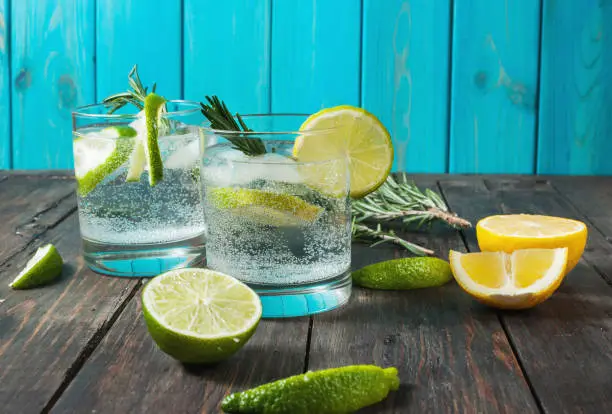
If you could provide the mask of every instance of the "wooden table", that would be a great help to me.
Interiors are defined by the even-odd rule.
[[[477,304],[453,282],[441,288],[402,292],[384,292],[356,289],[348,306],[316,317],[263,321],[251,341],[232,358],[214,367],[186,368],[159,351],[147,333],[141,314],[139,295],[143,280],[103,277],[88,270],[79,254],[80,243],[73,178],[65,174],[0,173],[0,413],[218,413],[220,400],[230,392],[301,372],[348,364],[367,363],[398,367],[402,384],[385,402],[362,411],[368,413],[579,413],[612,413],[612,222],[612,178],[584,178],[416,176],[417,184],[441,191],[452,209],[472,221],[496,213],[529,212],[571,217],[587,222],[590,239],[582,260],[551,299],[530,311],[498,312]],[[54,242],[67,263],[60,281],[45,288],[13,292],[7,285],[39,245]],[[437,225],[430,233],[413,233],[411,237],[446,258],[449,249],[477,250],[474,230],[460,233]],[[354,245],[354,267],[407,254],[391,246],[372,247]]]

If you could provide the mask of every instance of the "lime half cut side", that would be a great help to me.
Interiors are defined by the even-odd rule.
[[[63,263],[61,256],[53,244],[46,244],[38,249],[33,257],[27,262],[26,266],[13,281],[9,286],[14,289],[26,289],[44,285],[51,282],[61,275]]]
[[[360,198],[374,191],[384,183],[392,167],[394,153],[390,134],[379,120],[372,114],[363,109],[347,105],[343,105],[322,110],[310,116],[300,127],[300,131],[311,131],[312,133],[299,136],[294,143],[293,156],[299,162],[317,162],[346,157],[350,176],[350,195],[354,198]],[[339,180],[326,182],[324,178],[338,174],[338,163],[323,163],[316,168],[304,168],[301,172],[309,184],[331,194],[340,194],[343,184]],[[317,129],[323,132],[317,134]]]
[[[304,226],[315,222],[323,211],[322,207],[311,204],[299,197],[293,195],[253,189],[241,188],[221,187],[211,189],[208,196],[216,208],[229,210],[238,217],[260,224],[278,227],[289,226]]]
[[[163,164],[158,141],[161,117],[162,113],[165,109],[166,100],[161,96],[151,92],[145,99],[144,104],[144,109],[146,121],[146,138],[143,142],[145,159],[146,165],[149,171],[149,185],[154,186],[163,179]]]
[[[233,277],[207,269],[186,268],[168,272],[156,277],[146,284],[142,294],[142,304],[145,321],[150,334],[161,350],[178,360],[187,363],[213,363],[228,358],[243,346],[254,333],[262,314],[262,306],[259,298],[253,290]]]
[[[84,197],[89,193],[101,182],[125,162],[127,161],[133,148],[136,135],[136,131],[132,128],[127,126],[116,126],[106,128],[98,132],[92,132],[74,140],[73,146],[75,165],[75,173],[79,194]]]

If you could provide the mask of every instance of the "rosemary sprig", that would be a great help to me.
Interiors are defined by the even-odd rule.
[[[109,114],[111,114],[128,104],[131,104],[135,106],[141,111],[144,107],[144,102],[145,98],[149,92],[149,88],[143,85],[138,73],[137,65],[134,65],[129,73],[128,78],[129,87],[127,91],[115,94],[108,97],[103,100],[103,103],[110,106]],[[151,92],[156,92],[156,82],[151,87]]]
[[[393,230],[387,231],[383,231],[380,223],[373,229],[362,223],[357,222],[354,217],[352,224],[352,237],[354,241],[362,241],[379,240],[369,245],[371,247],[388,242],[401,246],[413,253],[420,256],[427,255],[433,255],[434,251],[410,242],[397,236]]]
[[[225,103],[216,96],[206,96],[207,104],[200,102],[202,114],[209,120],[211,128],[216,130],[235,131],[254,132],[247,127],[240,115],[236,112],[236,120],[228,109]],[[251,156],[263,155],[267,152],[264,144],[261,139],[256,137],[242,136],[239,134],[225,134],[224,137],[232,144],[234,149],[241,151],[245,154]]]
[[[439,195],[430,189],[421,190],[413,183],[408,181],[406,174],[402,174],[396,181],[391,174],[380,188],[362,199],[353,201],[352,206],[353,214],[357,222],[372,220],[383,222],[400,219],[405,225],[415,223],[417,227],[436,220],[440,220],[455,228],[466,228],[471,226],[470,222],[449,211],[445,203]]]
[[[381,223],[399,219],[405,224],[416,224],[417,228],[425,224],[438,220],[442,221],[455,228],[464,228],[472,226],[470,222],[449,211],[445,203],[437,193],[428,189],[422,191],[413,183],[408,181],[406,174],[402,174],[397,181],[390,175],[380,188],[363,198],[352,202],[353,223],[352,228],[353,239],[357,241],[368,241],[377,240],[372,246],[386,242],[397,244],[418,255],[432,255],[433,251],[405,240],[396,235],[392,230],[386,232],[382,228]],[[378,224],[375,229],[367,226],[367,221],[374,221]]]

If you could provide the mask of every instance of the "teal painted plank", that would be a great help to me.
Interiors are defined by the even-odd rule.
[[[127,89],[127,75],[134,64],[138,64],[140,76],[145,86],[157,82],[157,92],[169,99],[180,99],[182,95],[181,84],[182,80],[181,59],[181,9],[179,1],[155,0],[97,0],[97,32],[96,36],[97,98],[101,100],[107,96]]]
[[[217,95],[227,103],[231,110],[243,113],[269,113],[270,45],[270,0],[239,0],[229,1],[207,0],[184,0],[184,88],[185,98],[203,102],[205,95]]]
[[[272,90],[271,99],[273,112],[314,112],[321,108],[341,104],[360,105],[359,89],[361,37],[361,0],[336,0],[332,1],[300,0],[288,1],[278,0],[273,2],[272,19]]]
[[[395,153],[394,169],[415,172],[446,172],[447,157],[448,92],[450,9],[450,0],[416,0],[412,1],[392,0],[365,0],[363,26],[363,64],[362,87],[363,106],[382,120],[393,138]]]
[[[451,109],[450,172],[463,173],[534,173],[537,75],[539,49],[539,35],[540,3],[536,0],[491,1],[487,0],[455,0],[454,20]]]
[[[10,76],[9,67],[10,63],[9,46],[9,42],[10,26],[9,28],[10,17],[8,14],[8,0],[0,0],[0,169],[9,169],[11,166],[10,121]]]
[[[542,35],[541,90],[539,131],[538,172],[544,174],[612,174],[612,165],[610,158],[612,145],[612,0],[556,1],[544,0]]]
[[[13,164],[16,169],[72,168],[71,110],[77,106],[94,102],[94,0],[58,0],[54,1],[20,0],[12,2],[12,46],[12,112]]]

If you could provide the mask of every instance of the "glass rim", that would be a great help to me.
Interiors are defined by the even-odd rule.
[[[300,131],[283,130],[275,131],[245,131],[225,130],[215,129],[210,127],[210,121],[207,120],[201,127],[202,130],[210,135],[236,135],[245,136],[278,135],[302,135],[328,133],[334,132],[338,128],[326,128],[312,129]],[[263,113],[251,113],[247,114],[240,114],[241,119],[252,118],[279,117],[281,118],[298,117],[303,117],[305,120],[313,114],[303,113],[271,113],[267,114]],[[234,119],[238,119],[237,118],[234,114]]]
[[[115,113],[111,114],[106,114],[92,113],[86,111],[98,107],[110,108],[110,105],[100,102],[77,107],[72,112],[72,116],[76,117],[106,119],[122,120],[120,119],[137,119],[139,111],[134,113],[124,114],[119,114]],[[191,108],[165,112],[161,114],[162,118],[173,116],[188,115],[201,111],[201,107],[199,102],[188,100],[167,100],[166,104],[174,104],[190,106]]]

